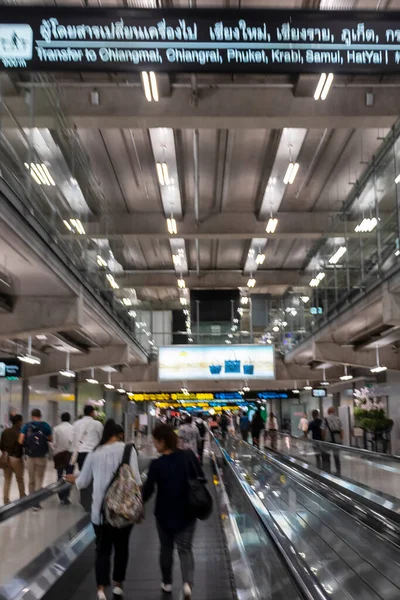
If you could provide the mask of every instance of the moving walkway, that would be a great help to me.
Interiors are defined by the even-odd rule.
[[[400,598],[400,575],[397,567],[400,561],[400,542],[397,513],[375,503],[365,504],[361,496],[348,496],[284,460],[277,455],[261,452],[241,440],[229,436],[225,441],[212,437],[206,471],[216,508],[208,521],[199,522],[195,539],[196,583],[193,600],[267,600],[300,599],[317,600],[361,598],[367,600]],[[31,536],[31,562],[1,578],[0,600],[33,599],[79,600],[94,597],[93,550],[93,532],[87,515],[78,509],[76,522],[62,532],[65,516],[55,528],[54,542],[39,546],[40,536],[37,530]],[[126,598],[133,599],[162,598],[158,561],[158,541],[154,519],[148,506],[146,522],[134,529],[131,540],[131,557],[126,586]],[[0,531],[16,520],[25,518],[27,530],[35,523],[36,514],[28,513],[26,503],[16,502],[10,517],[0,522]],[[43,531],[49,528],[49,507],[39,514],[43,521]],[[180,574],[176,563],[174,599],[178,598]],[[141,469],[145,469],[150,459],[140,457]],[[50,506],[56,489],[55,485],[47,502]]]

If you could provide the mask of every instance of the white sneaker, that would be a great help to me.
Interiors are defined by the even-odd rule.
[[[173,588],[172,584],[168,584],[162,583],[161,586],[162,591],[166,593],[172,593]]]
[[[116,586],[115,586],[113,590],[113,599],[116,600],[122,600],[124,597],[124,592],[120,587]]]
[[[191,600],[192,598],[192,592],[191,587],[188,583],[184,583],[182,591],[182,600]]]

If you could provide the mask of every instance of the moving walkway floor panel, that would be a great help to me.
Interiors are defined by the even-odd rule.
[[[126,600],[154,600],[163,599],[178,600],[180,595],[182,578],[181,577],[179,560],[176,549],[174,559],[174,593],[170,595],[162,594],[161,589],[161,574],[159,564],[159,544],[155,518],[153,514],[153,501],[146,506],[146,520],[140,525],[134,527],[130,542],[130,558],[125,585]],[[215,503],[213,515],[205,522],[198,521],[194,541],[195,571],[195,586],[193,594],[193,600],[233,600],[234,596],[232,589],[231,575],[224,543],[215,494],[213,487],[211,469],[206,469],[209,482],[209,488],[213,495]],[[89,574],[78,586],[74,594],[70,596],[71,600],[88,600],[95,597],[96,584],[93,569]],[[58,600],[50,595],[45,600]]]

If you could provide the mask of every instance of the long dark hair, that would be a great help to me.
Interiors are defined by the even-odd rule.
[[[108,443],[112,437],[120,435],[123,430],[121,426],[116,423],[113,419],[109,419],[105,424],[102,437],[97,447],[98,448]]]

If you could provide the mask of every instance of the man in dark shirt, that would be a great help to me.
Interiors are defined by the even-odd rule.
[[[7,455],[7,463],[4,469],[4,504],[10,504],[10,489],[13,473],[15,475],[18,486],[20,498],[25,497],[24,470],[24,464],[22,458],[22,447],[18,441],[22,425],[23,419],[21,415],[14,415],[11,419],[12,427],[5,430],[1,437],[0,446],[0,450]]]
[[[322,442],[325,438],[325,426],[324,422],[320,417],[319,410],[312,410],[312,416],[313,420],[309,423],[308,427],[307,436],[310,431],[312,435],[312,439],[318,443],[313,444],[316,461],[316,465],[318,469],[323,470],[330,472],[330,456],[327,452],[326,453],[318,442]]]

